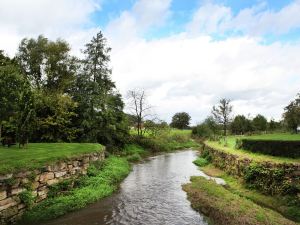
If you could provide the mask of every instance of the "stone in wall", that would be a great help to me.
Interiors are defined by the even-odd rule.
[[[29,171],[25,171],[13,174],[0,175],[0,225],[16,222],[22,215],[26,209],[26,205],[20,201],[19,195],[29,186],[32,190],[32,194],[36,199],[36,203],[40,202],[47,198],[49,186],[59,183],[61,181],[76,177],[82,174],[86,174],[90,162],[105,159],[104,151],[99,153],[85,154],[86,155],[51,165],[47,165],[39,170]],[[10,179],[12,182],[6,182]]]

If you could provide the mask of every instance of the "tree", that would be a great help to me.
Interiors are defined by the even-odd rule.
[[[121,95],[116,90],[114,82],[111,79],[111,70],[109,66],[111,48],[107,47],[106,40],[101,31],[96,34],[90,42],[85,45],[85,49],[83,50],[84,58],[81,62],[81,66],[73,87],[71,92],[74,100],[78,103],[78,107],[75,109],[78,116],[75,122],[79,128],[79,133],[78,140],[85,141],[93,142],[97,141],[105,145],[120,144],[124,142],[128,134],[128,127],[126,123],[126,117],[123,111],[124,105]]]
[[[266,131],[267,129],[267,119],[262,115],[258,114],[255,118],[253,118],[252,122],[253,126],[256,131]]]
[[[216,136],[219,132],[220,129],[218,124],[216,122],[212,116],[210,116],[206,118],[204,122],[208,128],[209,129],[211,130],[213,136]]]
[[[24,81],[23,77],[21,73],[20,69],[14,60],[12,60],[8,57],[3,54],[3,51],[0,51],[0,141],[2,137],[2,129],[4,121],[8,121],[10,117],[14,116],[15,112],[17,111],[18,105],[18,101],[20,94],[21,88]]]
[[[70,55],[70,48],[67,42],[59,39],[55,41],[51,41],[41,35],[36,39],[28,39],[26,38],[22,40],[16,57],[21,68],[26,78],[30,83],[32,87],[32,92],[35,97],[35,114],[36,129],[33,131],[34,141],[45,141],[49,142],[64,141],[72,141],[75,137],[76,130],[72,124],[72,120],[76,115],[75,111],[77,104],[69,94],[70,89],[73,85],[78,67],[78,61]],[[29,110],[24,101],[22,104],[25,111],[19,114],[19,139],[25,142],[28,137],[24,138],[24,131],[29,131],[28,116],[32,114],[32,109]],[[25,98],[29,98],[29,94],[27,97],[23,96]]]
[[[142,136],[143,134],[143,124],[145,120],[151,116],[150,112],[152,107],[149,105],[148,104],[146,98],[146,94],[144,90],[142,89],[138,89],[134,90],[130,90],[127,95],[127,97],[129,101],[129,109],[132,115],[133,114],[135,116],[136,120],[136,126],[138,134],[138,136]]]
[[[46,38],[41,35],[36,39],[30,39],[24,38],[21,42],[17,56],[18,61],[24,73],[31,82],[34,87],[39,90],[43,90],[51,93],[56,92],[61,93],[65,93],[70,87],[75,78],[76,66],[76,59],[70,55],[70,48],[67,42],[63,40],[58,39],[57,41],[50,41]]]
[[[284,121],[287,127],[287,128],[296,133],[297,133],[297,128],[300,124],[300,94],[298,94],[295,100],[294,100],[287,106],[283,109],[285,110],[283,114]]]
[[[227,132],[228,126],[231,120],[232,107],[230,104],[231,101],[229,99],[225,99],[225,98],[220,100],[218,105],[217,106],[213,106],[212,113],[213,116],[216,121],[223,126],[224,137],[225,136],[227,135]]]
[[[24,147],[28,142],[30,136],[33,130],[33,120],[35,116],[35,105],[34,96],[31,89],[30,83],[26,80],[23,84],[18,104],[17,121],[17,140],[19,143],[19,147]]]
[[[172,118],[171,127],[179,129],[185,129],[189,128],[189,126],[191,118],[189,114],[185,112],[178,112],[180,113],[176,113]]]
[[[252,131],[251,121],[248,119],[243,115],[237,115],[233,120],[230,125],[231,131],[234,134],[246,134],[244,133],[248,132]]]

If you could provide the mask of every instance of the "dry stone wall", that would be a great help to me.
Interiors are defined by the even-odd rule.
[[[231,175],[244,179],[246,183],[257,189],[258,189],[266,194],[275,195],[279,194],[283,195],[288,194],[294,195],[300,201],[300,163],[276,163],[272,161],[255,161],[252,159],[233,154],[217,149],[216,149],[204,144],[201,150],[202,154],[206,151],[208,151],[213,164],[217,167],[221,169]]]
[[[28,192],[29,189],[34,199],[34,204],[42,201],[47,198],[49,187],[62,181],[82,175],[86,174],[89,166],[91,162],[104,160],[105,156],[103,151],[101,152],[87,154],[65,161],[61,161],[51,165],[48,165],[38,170],[7,174],[5,175],[0,175],[0,225],[7,224],[13,224],[19,219],[28,207],[22,200],[22,193]]]

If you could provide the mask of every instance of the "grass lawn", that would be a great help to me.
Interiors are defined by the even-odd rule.
[[[93,143],[30,143],[26,149],[20,149],[16,146],[12,146],[9,148],[0,146],[0,174],[10,173],[25,170],[37,169],[45,165],[53,163],[57,161],[66,159],[74,157],[82,154],[101,151],[104,149],[102,145]]]
[[[238,138],[245,137],[243,136],[228,136],[227,139],[227,145],[226,147],[224,141],[220,141],[222,142],[220,143],[216,141],[205,141],[206,144],[211,147],[216,149],[243,157],[252,159],[255,161],[270,161],[278,163],[300,163],[300,158],[290,158],[274,156],[266,155],[258,153],[254,153],[246,150],[240,149],[235,149],[236,138],[237,139]],[[274,134],[270,135],[265,135],[268,136],[277,137],[281,136],[283,139],[284,135],[282,134]],[[249,137],[253,138],[254,137],[260,137],[258,136],[249,136]],[[262,138],[266,136],[262,135]],[[286,136],[289,136],[287,133]],[[246,137],[248,138],[248,136],[245,136]]]
[[[285,218],[277,212],[263,207],[244,197],[234,193],[222,186],[217,184],[211,180],[207,180],[202,177],[191,177],[191,183],[183,185],[183,189],[187,192],[188,198],[191,202],[193,208],[203,213],[211,219],[216,224],[238,225],[242,224],[263,225],[269,224],[276,225],[294,225],[298,224]]]

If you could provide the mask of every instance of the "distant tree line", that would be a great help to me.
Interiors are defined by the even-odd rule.
[[[281,121],[276,121],[272,119],[268,121],[267,118],[260,114],[256,115],[254,118],[250,118],[243,115],[237,115],[233,117],[231,114],[232,112],[232,107],[230,99],[221,99],[217,105],[213,106],[211,115],[201,123],[194,127],[193,126],[192,134],[205,138],[212,138],[217,137],[221,135],[226,136],[228,132],[235,135],[242,135],[256,133],[262,133],[280,131],[286,131],[294,133],[297,133],[300,127],[300,94],[298,94],[295,100],[291,101],[289,105],[284,108],[283,116]]]
[[[7,57],[4,52],[0,50],[0,139],[4,142],[18,142],[23,145],[30,141],[35,142],[97,142],[107,145],[122,145],[128,137],[128,126],[126,116],[123,112],[124,104],[120,95],[117,91],[115,84],[111,79],[111,70],[109,66],[111,49],[107,47],[106,40],[100,31],[82,50],[83,58],[79,59],[71,54],[71,48],[67,42],[60,39],[52,41],[43,36],[36,38],[26,38],[21,41],[16,55],[12,58]]]

